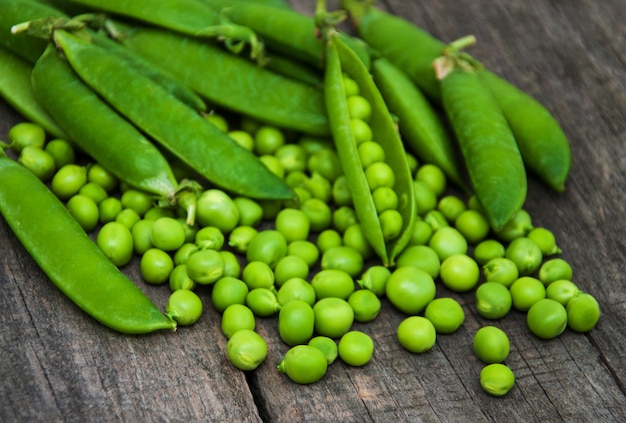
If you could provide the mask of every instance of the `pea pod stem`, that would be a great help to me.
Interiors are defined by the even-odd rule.
[[[175,322],[164,315],[144,293],[110,261],[70,214],[63,203],[32,173],[9,158],[0,150],[0,200],[0,212],[24,247],[42,270],[59,289],[82,310],[105,326],[119,332],[130,334],[144,334],[164,329],[173,330],[177,327]]]

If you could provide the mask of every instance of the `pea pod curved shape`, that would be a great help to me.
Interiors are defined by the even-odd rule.
[[[277,176],[270,171],[257,157],[237,143],[195,111],[170,94],[158,84],[134,70],[116,55],[62,30],[58,30],[54,32],[54,40],[62,48],[72,67],[80,77],[120,113],[155,140],[211,182],[231,192],[256,198],[289,199],[293,197],[292,190]]]
[[[143,334],[165,329],[174,330],[177,324],[163,314],[145,294],[110,261],[70,214],[63,203],[32,173],[8,157],[0,149],[0,212],[19,240],[40,268],[61,291],[81,309],[102,324],[116,331],[129,334]]]
[[[106,103],[92,90],[80,80],[66,61],[59,56],[54,45],[50,45],[34,66],[32,74],[32,86],[37,100],[48,111],[69,135],[71,141],[91,157],[121,180],[136,188],[164,197],[172,196],[178,186],[169,164],[158,149],[140,132]]]
[[[390,114],[368,71],[355,53],[339,37],[330,35],[327,46],[325,80],[326,104],[334,140],[347,182],[351,190],[356,214],[363,228],[364,234],[374,250],[386,266],[393,265],[396,258],[409,242],[417,213],[412,179],[403,145]],[[344,73],[356,81],[360,88],[360,94],[368,100],[372,107],[372,114],[369,123],[375,140],[383,147],[387,161],[395,172],[397,189],[399,200],[398,209],[404,221],[400,235],[386,243],[371,192],[360,160],[347,106],[346,95],[342,80]]]

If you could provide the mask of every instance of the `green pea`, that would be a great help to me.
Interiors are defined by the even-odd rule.
[[[351,366],[359,367],[365,365],[372,359],[374,350],[374,342],[369,335],[360,331],[354,330],[346,333],[340,338],[338,345],[338,353],[343,362]]]
[[[278,303],[282,306],[292,300],[301,300],[307,303],[311,306],[315,305],[316,298],[316,294],[314,289],[311,284],[304,279],[296,277],[285,281],[278,291],[276,295]]]
[[[241,264],[238,257],[232,252],[227,250],[218,251],[224,262],[224,271],[223,276],[240,277],[242,269],[241,268]]]
[[[352,193],[348,185],[346,175],[340,175],[334,180],[332,187],[332,199],[334,204],[339,207],[344,206],[349,206],[353,204]]]
[[[423,220],[415,220],[414,226],[410,241],[409,242],[408,246],[417,245],[427,245],[431,238],[434,231],[431,225],[427,222]]]
[[[99,219],[99,213],[97,204],[89,197],[81,194],[75,194],[67,201],[67,209],[72,216],[86,232],[91,232],[97,226]]]
[[[93,182],[88,182],[80,188],[78,194],[84,195],[90,198],[98,205],[105,199],[108,197],[107,192],[99,185]]]
[[[397,193],[393,189],[389,187],[379,187],[372,192],[372,199],[373,199],[376,211],[379,214],[387,210],[394,210],[398,208],[399,201]]]
[[[244,371],[250,371],[259,367],[262,362],[266,359],[268,351],[267,345],[264,339],[257,333],[249,329],[241,329],[233,334],[228,340],[226,348],[229,361],[237,368]]]
[[[188,276],[186,264],[177,264],[174,268],[170,274],[168,279],[169,283],[169,287],[172,292],[180,289],[189,290],[194,290],[197,284]]]
[[[299,256],[295,255],[285,255],[277,264],[274,270],[275,278],[275,283],[279,288],[288,280],[294,278],[306,279],[309,274],[309,267],[305,260]]]
[[[231,138],[244,148],[249,151],[253,151],[255,146],[254,140],[253,136],[249,133],[245,131],[241,130],[233,130],[228,132],[228,136]]]
[[[93,182],[103,187],[106,192],[110,193],[117,187],[119,182],[117,178],[109,171],[99,164],[96,163],[89,166],[87,170],[87,179],[89,182]]]
[[[208,189],[198,196],[196,207],[196,221],[201,226],[213,226],[217,227],[225,234],[227,234],[236,227],[239,221],[239,209],[231,197],[224,191],[217,189]]]
[[[246,304],[257,317],[267,317],[275,315],[280,311],[281,307],[277,300],[275,292],[267,288],[256,288],[249,291],[246,297]]]
[[[84,184],[87,183],[87,172],[84,167],[74,164],[67,164],[56,171],[56,172],[52,178],[50,185],[52,191],[60,200],[66,200],[77,193]]]
[[[143,216],[149,209],[153,207],[154,203],[153,197],[149,194],[135,189],[128,189],[122,193],[120,200],[122,204],[123,208],[130,209],[134,210],[139,216]]]
[[[455,254],[466,254],[468,250],[468,245],[467,241],[461,233],[456,229],[452,227],[444,227],[435,231],[429,241],[428,245],[436,251],[439,257],[442,262],[448,257]]]
[[[561,258],[554,258],[545,261],[539,269],[539,279],[547,286],[551,285],[555,281],[564,279],[572,281],[573,275],[573,271],[571,265],[565,260]]]
[[[342,238],[342,242],[345,246],[354,248],[356,250],[360,253],[364,260],[368,260],[370,258],[374,255],[374,251],[371,245],[365,236],[362,225],[358,222],[347,227],[344,232]]]
[[[332,197],[332,182],[319,173],[315,171],[305,182],[305,187],[310,193],[312,197],[320,199],[325,202],[329,202]]]
[[[348,298],[348,302],[352,308],[354,313],[354,320],[358,322],[369,322],[374,320],[379,314],[381,310],[382,304],[379,298],[373,291],[366,289],[361,289],[353,292]]]
[[[372,131],[369,125],[361,119],[352,118],[354,119],[350,119],[351,130],[352,130],[357,145],[363,142],[371,141],[373,136]]]
[[[472,290],[478,282],[480,275],[480,270],[478,264],[469,256],[465,254],[456,254],[448,257],[442,262],[439,276],[444,285],[450,289],[457,292],[466,292]]]
[[[295,144],[284,144],[286,145],[279,146],[274,153],[276,157],[280,162],[282,166],[287,172],[298,171],[305,171],[307,164],[307,153],[301,145]]]
[[[547,298],[536,301],[528,310],[526,317],[527,325],[531,332],[538,337],[544,339],[552,339],[557,337],[564,332],[567,326],[568,316],[566,309],[560,302]]]
[[[473,350],[477,357],[486,364],[499,363],[503,362],[508,356],[510,352],[510,342],[507,334],[501,329],[495,326],[483,326],[475,334],[473,340]]]
[[[546,297],[546,289],[542,282],[535,278],[530,276],[522,276],[510,286],[510,290],[512,298],[513,307],[519,311],[526,312],[530,309],[530,307],[538,301]]]
[[[217,227],[213,226],[206,226],[199,229],[196,233],[194,239],[195,244],[200,248],[203,249],[221,250],[223,246],[225,241],[225,237],[221,230]]]
[[[279,128],[267,125],[262,125],[257,130],[254,135],[255,146],[254,150],[257,155],[273,154],[277,149],[285,144],[285,137],[283,133]]]
[[[282,305],[279,312],[278,319],[278,323],[279,335],[283,342],[290,346],[307,343],[312,338],[315,328],[315,317],[313,307],[308,303],[302,300],[294,299]]]
[[[360,89],[359,86],[356,81],[345,74],[344,73],[342,78],[344,87],[344,91],[346,94],[346,96],[358,95],[360,93]]]
[[[475,304],[478,314],[483,317],[489,319],[499,319],[504,317],[510,312],[512,305],[512,299],[510,291],[505,285],[497,282],[485,282],[478,287],[475,294]]]
[[[423,216],[428,212],[435,209],[437,206],[437,196],[435,192],[426,182],[417,180],[412,183],[413,185],[415,194],[415,198],[417,210],[418,215]]]
[[[299,384],[310,384],[319,381],[326,373],[328,364],[325,354],[319,349],[313,346],[307,345],[296,345],[289,349],[283,358],[278,364],[277,368],[280,373],[285,374],[293,381]]]
[[[425,245],[414,245],[406,248],[398,257],[396,261],[396,267],[413,266],[425,271],[434,279],[438,277],[440,272],[441,262],[436,251],[430,247]]]
[[[592,295],[585,293],[580,293],[569,300],[566,307],[567,315],[567,320],[569,328],[577,332],[589,332],[597,325],[601,314],[600,307],[597,301]]]
[[[122,211],[122,207],[121,202],[118,198],[114,197],[108,197],[101,202],[98,206],[100,223],[106,223],[115,220],[118,214]]]
[[[363,257],[361,255],[356,249],[346,246],[335,246],[328,249],[323,253],[321,260],[321,269],[337,269],[345,272],[355,279],[362,271],[364,263]]]
[[[42,149],[44,148],[46,135],[44,130],[39,124],[28,122],[21,122],[12,126],[9,130],[7,136],[9,143],[9,147],[14,150],[17,154],[21,153],[25,147],[30,146]]]
[[[426,272],[413,266],[403,266],[395,269],[388,278],[385,291],[388,299],[396,308],[405,313],[412,315],[418,314],[424,310],[428,303],[435,298],[436,288],[433,278]]]
[[[351,306],[345,299],[334,297],[327,297],[319,300],[313,305],[314,319],[314,329],[317,334],[329,337],[335,339],[339,338],[344,334],[350,330],[354,321],[354,312]]]
[[[334,339],[324,336],[314,336],[307,344],[319,349],[323,352],[326,357],[328,365],[332,364],[338,356],[338,347],[337,343]]]
[[[303,201],[300,206],[300,210],[307,216],[309,224],[310,231],[316,233],[329,228],[332,222],[332,211],[329,205],[325,202],[317,198],[310,198]]]
[[[461,212],[455,221],[455,226],[467,240],[471,244],[476,244],[485,239],[489,233],[491,228],[487,219],[484,214],[475,210],[466,210]]]
[[[495,258],[503,258],[505,255],[505,249],[504,245],[500,242],[494,239],[487,239],[478,243],[475,247],[473,251],[474,258],[479,265],[482,266],[486,265],[489,261]]]
[[[397,210],[393,209],[389,209],[382,212],[379,216],[382,231],[385,241],[389,241],[397,238],[400,234],[404,225],[403,220],[402,214]]]
[[[61,139],[53,139],[46,143],[44,150],[53,157],[56,169],[60,168],[67,164],[75,162],[75,151],[72,145],[68,141]]]
[[[539,269],[543,259],[543,255],[539,246],[527,237],[519,237],[511,242],[506,249],[505,257],[513,261],[517,265],[520,276],[526,276],[530,275]]]
[[[242,278],[247,285],[249,289],[262,288],[270,288],[274,287],[275,277],[273,270],[267,263],[260,261],[250,261],[243,267]]]
[[[215,282],[224,275],[224,260],[220,253],[214,250],[206,249],[201,249],[190,254],[186,263],[189,276],[197,283],[203,285],[207,285]]]
[[[154,247],[166,251],[174,251],[181,247],[185,242],[185,231],[180,222],[173,218],[169,217],[161,217],[154,221],[151,227],[151,242]]]
[[[369,167],[372,164],[378,162],[384,162],[386,158],[385,152],[382,146],[378,142],[372,141],[365,141],[359,145],[357,150],[360,158],[361,165],[365,168]]]
[[[333,227],[341,234],[345,233],[348,227],[352,226],[354,224],[358,223],[358,219],[355,211],[353,207],[347,206],[343,206],[334,210],[332,219],[333,223]]]
[[[355,289],[355,285],[352,277],[345,271],[337,269],[323,269],[315,274],[311,280],[311,283],[316,293],[317,300],[329,297],[336,297],[346,300]]]
[[[497,397],[502,396],[509,392],[514,385],[515,381],[515,377],[513,371],[505,365],[500,363],[495,363],[485,366],[480,373],[480,383],[482,388],[489,394]]]
[[[449,227],[451,226],[443,213],[436,209],[427,211],[423,216],[421,216],[423,220],[427,222],[435,232],[440,228]]]
[[[154,205],[143,214],[142,218],[146,220],[156,220],[162,217],[177,218],[175,211],[171,208],[162,207],[158,205]]]
[[[347,105],[349,114],[351,118],[357,118],[366,121],[370,119],[372,112],[372,107],[367,99],[357,94],[346,97]]]
[[[249,290],[248,286],[241,280],[235,277],[230,276],[226,276],[217,280],[214,284],[211,293],[211,301],[214,307],[219,313],[223,313],[228,306],[235,304],[245,305],[245,301]]]
[[[365,271],[357,281],[357,283],[360,287],[368,290],[374,293],[376,296],[381,297],[386,294],[386,285],[392,271],[387,267],[380,265],[372,265]]]
[[[343,245],[343,239],[341,234],[337,230],[333,229],[327,229],[319,233],[317,238],[316,243],[319,253],[323,254],[330,249]]]
[[[134,250],[133,248],[134,244],[132,235],[127,227],[117,222],[108,222],[99,229],[96,239],[96,243],[104,253],[116,266],[121,267],[129,263],[133,255]]]
[[[170,294],[166,308],[166,315],[176,321],[179,326],[187,326],[196,322],[200,317],[203,310],[203,305],[199,296],[191,290],[181,289],[174,291]]]
[[[237,331],[246,329],[251,331],[255,329],[256,325],[255,317],[253,313],[246,305],[240,304],[231,304],[222,312],[221,327],[222,332],[227,338],[231,338]]]
[[[256,201],[246,197],[235,197],[233,201],[238,211],[239,217],[238,225],[243,226],[257,227],[261,222],[263,218],[263,207]]]
[[[36,175],[38,179],[45,182],[51,179],[55,172],[55,165],[53,157],[49,153],[42,149],[43,148],[28,145],[24,147],[20,153],[17,161],[23,166]]]
[[[174,263],[178,265],[179,264],[186,264],[190,255],[198,251],[199,249],[195,243],[187,242],[181,246],[174,254]],[[135,229],[135,227],[132,228]]]
[[[424,353],[431,349],[436,344],[436,329],[430,320],[422,316],[411,316],[404,319],[397,327],[397,338],[401,346],[411,352],[416,353]]]
[[[566,306],[570,299],[576,296],[582,292],[575,283],[569,280],[564,279],[560,279],[553,282],[549,284],[546,288],[546,297],[557,301],[563,305]]]
[[[140,215],[133,209],[125,208],[120,211],[115,218],[115,222],[116,221],[125,225],[130,229],[141,219]]]
[[[519,271],[515,262],[505,257],[496,257],[488,261],[483,267],[483,273],[487,282],[495,282],[500,283],[509,288],[519,277]]]
[[[445,174],[442,169],[437,166],[433,164],[426,163],[420,166],[417,170],[415,177],[416,180],[425,182],[435,193],[437,197],[440,197],[445,191],[447,184],[447,179]]]
[[[253,227],[249,226],[239,226],[234,228],[229,235],[228,241],[228,245],[234,250],[238,253],[245,254],[248,248],[249,244],[251,240],[259,231]]]
[[[433,299],[426,307],[424,313],[424,317],[428,319],[433,325],[437,333],[448,334],[455,332],[463,323],[465,319],[465,314],[461,306],[457,300],[447,297]]]
[[[168,281],[170,274],[174,267],[173,261],[169,254],[161,250],[154,248],[150,248],[141,256],[140,263],[140,271],[142,276],[145,281],[151,284],[161,284]]]
[[[370,190],[373,191],[380,187],[393,187],[395,184],[395,173],[389,164],[385,162],[374,162],[365,169],[365,176]]]
[[[437,209],[441,211],[449,222],[455,222],[457,218],[463,211],[467,210],[467,207],[462,199],[454,195],[447,195],[441,198],[440,198],[437,205]]]
[[[265,154],[258,157],[259,159],[270,171],[281,179],[284,179],[285,174],[285,170],[282,166],[281,162],[274,156],[269,154]]]
[[[527,237],[537,244],[542,252],[543,256],[548,256],[552,255],[559,254],[563,251],[557,246],[555,237],[553,233],[549,230],[545,228],[541,227],[535,227],[528,232]]]
[[[210,122],[221,130],[221,131],[226,132],[228,131],[228,122],[223,116],[216,113],[212,111],[204,116],[205,119]]]
[[[307,168],[311,174],[318,173],[330,182],[334,182],[343,172],[337,151],[329,148],[322,148],[312,153],[307,160]]]
[[[255,261],[261,261],[269,265],[273,270],[280,259],[281,259],[286,255],[287,249],[287,241],[284,235],[279,231],[271,229],[267,229],[258,232],[251,240],[246,253],[246,258],[248,262]]]
[[[287,242],[298,240],[304,240],[308,238],[310,230],[310,221],[308,215],[303,211],[299,209],[289,208],[285,208],[277,214],[275,222],[275,227],[284,237]]]
[[[311,269],[318,261],[319,257],[319,250],[317,246],[312,242],[308,240],[298,240],[292,242],[288,244],[287,251],[287,255],[292,255],[301,257]]]
[[[529,213],[525,210],[521,209],[503,226],[501,230],[496,231],[496,236],[504,242],[510,242],[517,238],[526,236],[529,231],[533,228],[532,219]]]

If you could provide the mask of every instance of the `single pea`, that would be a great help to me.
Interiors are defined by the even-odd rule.
[[[41,181],[46,182],[52,178],[56,170],[54,160],[52,156],[42,148],[28,145],[23,148],[18,157],[18,162],[41,180]]]
[[[204,118],[223,132],[227,132],[229,127],[228,122],[225,117],[212,111],[209,113],[204,115]]]
[[[275,220],[275,229],[282,234],[287,242],[298,240],[304,240],[308,238],[310,230],[310,221],[308,215],[300,209],[290,208],[285,208],[278,213]]]
[[[84,195],[90,198],[98,205],[105,199],[108,197],[107,192],[99,185],[93,182],[88,182],[80,188],[78,194]]]
[[[199,248],[204,249],[221,250],[225,242],[225,236],[219,228],[214,226],[206,226],[199,229],[196,233],[194,238],[194,242]]]
[[[270,171],[281,179],[284,179],[286,172],[278,158],[270,154],[266,154],[258,157],[259,159]]]
[[[334,204],[339,207],[344,206],[351,206],[353,203],[352,193],[348,185],[346,176],[343,174],[336,178],[332,185],[332,199]]]
[[[311,269],[314,265],[318,262],[320,253],[318,247],[312,241],[306,240],[298,240],[292,242],[288,244],[287,251],[287,255],[293,255],[301,257]]]
[[[238,211],[239,217],[238,226],[248,226],[256,228],[261,222],[263,218],[263,207],[255,200],[245,197],[235,197],[233,201]]]
[[[420,164],[417,159],[415,155],[411,154],[410,152],[406,152],[405,154],[407,162],[410,172],[411,176],[415,174]]]
[[[329,205],[325,202],[317,198],[310,198],[303,201],[300,206],[300,210],[307,216],[311,233],[312,232],[317,233],[329,228],[332,222],[332,211]],[[299,228],[300,232],[303,228]]]
[[[350,123],[352,132],[354,136],[357,145],[363,142],[371,141],[373,136],[372,130],[368,124],[361,119],[352,118],[354,119],[350,119]]]
[[[217,189],[207,189],[198,197],[196,207],[196,222],[201,226],[213,226],[217,227],[225,234],[227,234],[236,227],[239,221],[239,209],[231,197],[224,191]]]
[[[483,272],[486,282],[495,282],[500,283],[509,288],[519,277],[519,271],[515,262],[505,257],[495,257],[488,261],[483,267]]]
[[[328,364],[325,354],[319,349],[313,346],[307,345],[296,345],[289,349],[278,365],[277,368],[280,373],[285,374],[294,382],[301,384],[310,384],[319,381],[326,373]]]
[[[531,332],[538,337],[544,339],[552,339],[557,337],[564,332],[567,326],[568,317],[566,309],[562,304],[555,300],[545,298],[536,302],[528,309],[526,317],[527,325]]]
[[[348,111],[351,118],[357,118],[366,121],[370,119],[372,111],[371,105],[367,99],[360,95],[357,94],[348,96],[346,100]]]
[[[393,187],[395,184],[395,174],[390,165],[385,162],[376,162],[369,165],[365,170],[365,175],[370,191],[373,191],[380,187]]]
[[[281,307],[277,300],[276,294],[273,290],[266,288],[256,288],[249,291],[246,297],[246,304],[257,317],[267,317],[275,315],[280,311]]]
[[[466,292],[472,290],[478,282],[480,275],[480,270],[478,264],[469,256],[465,254],[456,254],[448,257],[442,262],[439,276],[444,285],[450,289],[457,292]]]
[[[374,292],[367,289],[361,289],[353,292],[348,298],[348,302],[352,308],[354,313],[354,320],[361,323],[373,321],[379,314],[382,308],[382,304],[379,298]]]
[[[86,232],[91,232],[97,226],[99,219],[99,215],[98,206],[91,198],[81,194],[74,194],[68,201],[66,206],[69,212],[72,216]]]
[[[408,244],[409,246],[416,245],[427,245],[431,238],[434,231],[431,225],[427,222],[422,219],[415,221],[412,234]]]
[[[327,250],[343,245],[343,239],[341,234],[337,230],[333,229],[327,229],[319,233],[316,240],[316,243],[319,253],[323,255]]]
[[[273,154],[278,148],[285,144],[286,141],[285,136],[279,128],[267,125],[261,125],[254,134],[254,150],[257,155]]]
[[[427,272],[412,266],[403,266],[395,269],[388,278],[386,286],[386,295],[389,300],[396,308],[405,313],[412,315],[418,314],[424,310],[428,303],[435,298],[436,288],[434,280]]]
[[[415,180],[422,181],[429,185],[431,189],[435,192],[436,196],[439,197],[444,193],[447,185],[447,179],[445,173],[437,165],[427,163],[420,166],[417,170],[415,176]]]
[[[76,164],[67,164],[56,171],[56,172],[52,178],[50,185],[52,191],[60,200],[66,200],[77,193],[84,184],[87,183],[87,172],[84,167]]]
[[[215,282],[224,275],[224,260],[218,251],[207,249],[201,249],[190,254],[187,260],[187,268],[189,276],[197,283],[201,285],[207,285]]]
[[[458,301],[453,298],[447,297],[433,299],[427,306],[424,312],[424,317],[428,319],[433,325],[438,333],[445,334],[449,334],[455,332],[463,323],[465,319],[465,314],[462,307]]]
[[[325,202],[329,202],[332,197],[332,182],[318,172],[313,172],[311,176],[306,180],[304,188],[309,192],[311,197],[320,199]]]
[[[226,276],[217,280],[212,287],[211,296],[211,302],[214,307],[219,313],[223,313],[228,306],[235,304],[245,305],[246,297],[249,291],[248,286],[241,280],[235,277],[230,276]]]
[[[373,141],[366,141],[358,145],[357,149],[359,156],[361,164],[363,168],[367,168],[372,164],[378,162],[384,162],[386,158],[385,152],[381,145],[377,142]]]
[[[319,198],[314,197],[312,193],[308,189],[304,187],[297,186],[293,188],[295,197],[290,200],[286,200],[283,202],[283,206],[281,210],[285,208],[298,209],[306,201],[314,198],[319,200]],[[277,212],[274,218],[279,214]]]
[[[387,282],[391,274],[391,270],[387,267],[380,265],[372,265],[366,269],[357,281],[357,283],[360,287],[368,290],[374,293],[376,296],[381,297],[385,295]]]
[[[360,253],[354,248],[341,245],[343,246],[335,246],[328,249],[322,254],[321,261],[321,269],[333,269],[342,270],[354,278],[361,274],[364,264],[364,260]]]
[[[527,312],[533,304],[546,297],[546,289],[542,282],[535,278],[530,276],[523,276],[516,280],[509,288],[511,292],[513,307],[519,311]]]
[[[99,219],[102,224],[115,220],[117,216],[122,210],[122,206],[121,202],[118,198],[114,197],[109,197],[101,201],[102,202],[98,205],[99,213]]]
[[[597,324],[600,318],[601,313],[599,304],[595,298],[591,295],[586,293],[580,293],[569,300],[566,307],[568,324],[569,328],[577,332],[587,332],[592,330]]]
[[[114,220],[125,225],[130,229],[138,222],[142,219],[140,216],[135,210],[128,208],[123,208],[117,215]]]
[[[303,300],[294,299],[282,305],[278,315],[278,325],[279,335],[282,341],[290,346],[307,343],[312,338],[315,328],[315,317],[313,307]]]
[[[438,229],[451,226],[450,223],[442,212],[436,209],[432,209],[425,213],[421,218],[428,223],[434,231],[437,231]]]
[[[398,196],[394,189],[389,187],[379,187],[372,192],[372,199],[373,199],[376,211],[379,214],[387,210],[394,210],[398,208],[399,201]]]
[[[109,193],[119,186],[118,185],[119,181],[110,171],[106,169],[98,163],[94,163],[89,166],[87,170],[87,181],[96,183],[101,186]]]
[[[470,244],[476,244],[485,239],[489,233],[491,228],[487,219],[484,214],[475,210],[465,210],[459,215],[455,221],[455,227],[460,231]]]
[[[219,253],[223,260],[224,264],[224,270],[223,277],[225,276],[240,277],[242,272],[241,264],[238,257],[232,252],[227,250],[220,250]]]
[[[520,276],[527,276],[532,274],[539,269],[543,259],[543,255],[538,245],[530,239],[526,237],[519,237],[511,242],[506,249],[505,257],[513,261],[517,265]]]
[[[234,250],[238,253],[245,254],[251,240],[258,232],[256,228],[249,226],[238,226],[231,231],[229,235],[228,241],[228,245]]]
[[[46,143],[44,150],[50,154],[53,158],[55,164],[55,168],[58,169],[69,163],[74,163],[76,155],[74,148],[71,143],[65,140],[61,139],[53,139]]]
[[[403,219],[402,214],[397,210],[393,209],[389,209],[384,211],[379,215],[379,219],[384,240],[389,241],[397,238],[400,234],[402,230],[403,226]]]
[[[319,299],[313,306],[314,318],[314,329],[317,334],[329,337],[335,339],[339,338],[344,334],[350,330],[354,321],[354,311],[348,302],[342,298],[332,297]]]
[[[240,304],[231,304],[223,311],[221,321],[221,329],[226,338],[230,338],[238,331],[243,329],[254,330],[256,326],[255,317],[253,313],[246,305]]]
[[[228,132],[228,136],[240,145],[245,149],[249,151],[254,151],[255,145],[253,136],[249,133],[245,131],[241,130],[233,130]]]
[[[102,226],[98,232],[96,239],[97,244],[111,262],[112,261],[116,266],[121,267],[129,263],[133,255],[134,249],[134,244],[132,235],[128,228],[121,224],[113,221],[109,222]]]
[[[400,254],[396,260],[396,267],[413,266],[425,271],[434,279],[438,277],[440,272],[441,262],[437,253],[433,248],[425,245],[414,245],[406,248]]]
[[[274,154],[279,161],[286,172],[299,171],[304,171],[307,166],[307,154],[302,145],[290,143],[278,147],[274,153]]]
[[[369,335],[361,331],[354,330],[346,333],[340,338],[338,345],[338,354],[342,361],[351,366],[359,367],[365,365],[372,359],[374,351],[374,341]]]
[[[428,245],[436,251],[439,257],[442,262],[451,255],[458,254],[466,254],[468,250],[468,245],[467,241],[461,233],[456,228],[450,227],[444,227],[435,231],[429,241]]]
[[[345,74],[343,74],[342,78],[344,89],[345,94],[346,92],[346,96],[358,95],[360,92],[360,88],[356,81]]]
[[[496,231],[496,237],[505,242],[510,242],[517,238],[526,236],[533,227],[532,219],[529,213],[526,210],[522,209],[513,215],[513,217],[498,231]]]
[[[314,336],[307,344],[319,349],[323,352],[326,357],[328,365],[332,364],[338,356],[338,347],[337,343],[334,339],[324,336]]]
[[[409,316],[400,323],[397,328],[397,337],[400,345],[409,351],[415,353],[424,353],[431,349],[436,344],[436,329],[430,320],[422,316]]]
[[[19,155],[26,146],[31,146],[42,149],[44,148],[46,136],[44,129],[38,124],[30,122],[21,122],[12,126],[9,130],[7,136],[9,143],[9,147],[17,153]]]
[[[358,219],[356,215],[354,208],[349,206],[343,206],[334,210],[332,219],[333,223],[333,227],[341,234],[345,233],[348,227],[352,226],[354,224],[358,223]]]
[[[509,392],[514,385],[515,381],[515,377],[513,371],[505,365],[500,363],[495,363],[485,366],[480,373],[480,383],[482,388],[490,395],[499,397],[504,395]]]
[[[336,297],[346,300],[355,289],[355,285],[352,277],[345,271],[337,269],[323,269],[316,273],[311,280],[311,283],[316,293],[317,300],[329,297]]]
[[[274,286],[275,278],[274,272],[267,263],[260,261],[249,261],[244,267],[242,273],[242,279],[247,285],[249,289],[262,288],[271,288]]]
[[[364,260],[367,260],[374,256],[374,251],[371,245],[365,236],[362,225],[358,222],[347,227],[344,232],[342,238],[342,244],[346,246],[351,247],[358,251],[360,253]]]
[[[546,228],[540,227],[535,227],[528,232],[527,237],[537,244],[542,252],[543,256],[547,256],[559,254],[563,251],[557,246],[555,237],[553,233]]]
[[[435,192],[425,181],[415,180],[413,183],[417,212],[418,216],[423,216],[430,211],[435,209],[438,203],[437,196]]]
[[[440,198],[437,205],[437,209],[443,213],[446,218],[449,222],[455,222],[457,218],[463,211],[467,210],[467,206],[462,199],[454,195],[447,195]]]
[[[154,223],[151,226],[151,242],[154,247],[166,251],[174,251],[181,247],[185,242],[185,232],[180,222],[173,218],[169,217],[162,217],[152,222]]]
[[[198,251],[199,249],[195,243],[187,242],[181,246],[174,254],[174,263],[178,265],[179,264],[186,264],[190,255]]]
[[[486,364],[499,363],[503,362],[508,356],[510,352],[510,342],[507,334],[501,329],[495,326],[483,326],[475,334],[473,340],[473,350],[477,357]]]
[[[499,319],[504,317],[510,312],[512,305],[512,297],[508,288],[503,284],[496,282],[485,282],[478,287],[475,294],[475,304],[478,314],[483,317],[489,319]]]
[[[141,256],[140,263],[140,271],[142,276],[145,281],[151,284],[161,284],[168,281],[170,274],[174,267],[173,261],[169,254],[161,250],[154,248],[150,248]]]
[[[166,308],[166,315],[175,321],[181,326],[187,326],[196,322],[201,316],[203,309],[203,305],[199,296],[191,290],[179,289],[170,294]]]
[[[295,255],[285,255],[277,264],[274,270],[275,279],[275,283],[279,288],[288,280],[294,278],[299,278],[304,279],[308,278],[309,272],[309,267],[305,260],[299,256]]]
[[[189,276],[187,272],[186,264],[177,264],[174,268],[170,274],[168,279],[170,291],[174,292],[175,291],[181,289],[190,290],[194,290],[196,287],[196,283]]]
[[[548,286],[555,281],[560,280],[572,280],[573,276],[573,271],[571,265],[565,260],[561,258],[554,258],[545,261],[539,269],[538,278],[547,286]]]
[[[311,306],[315,305],[316,297],[315,291],[311,284],[304,279],[296,277],[285,281],[276,294],[277,300],[281,306],[282,306],[292,300],[301,300],[307,303]]]
[[[553,282],[549,284],[546,288],[546,297],[557,301],[563,305],[566,306],[570,299],[576,296],[582,292],[575,283],[569,280],[564,279],[560,279]]]
[[[493,239],[485,239],[476,245],[473,251],[474,258],[479,265],[482,266],[486,265],[489,261],[495,258],[503,258],[505,255],[505,248],[503,244],[497,240]]]
[[[273,270],[280,259],[281,259],[286,255],[287,249],[287,241],[284,235],[279,231],[272,229],[267,229],[258,232],[251,240],[246,253],[246,258],[248,262],[257,261],[261,261],[269,265]]]
[[[338,154],[335,149],[327,148],[322,148],[310,154],[307,160],[307,168],[310,174],[318,173],[330,182],[334,182],[343,172]]]
[[[250,371],[259,367],[267,357],[268,351],[267,345],[264,339],[255,331],[248,329],[241,329],[233,334],[228,340],[226,348],[229,361],[237,368],[244,371]]]
[[[135,189],[128,189],[122,193],[120,200],[124,208],[131,209],[135,211],[139,216],[143,216],[146,212],[154,206],[154,200],[153,196],[145,192]]]

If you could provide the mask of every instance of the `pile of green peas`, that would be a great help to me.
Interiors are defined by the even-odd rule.
[[[571,266],[562,258],[554,236],[547,228],[534,226],[530,215],[523,209],[500,231],[494,233],[475,198],[464,199],[448,192],[445,174],[433,164],[419,164],[413,156],[408,155],[414,182],[418,215],[411,240],[392,268],[378,264],[358,222],[335,148],[329,139],[295,135],[241,116],[237,129],[230,129],[231,121],[217,113],[206,116],[241,144],[258,155],[270,170],[283,178],[297,192],[297,201],[258,200],[232,195],[215,187],[205,188],[197,197],[196,223],[189,225],[182,210],[158,205],[156,197],[120,182],[98,163],[79,164],[84,160],[68,141],[46,139],[42,128],[27,122],[15,125],[9,132],[9,144],[19,162],[45,182],[113,263],[122,268],[137,256],[142,277],[147,284],[168,285],[171,291],[165,312],[181,326],[192,325],[201,318],[206,301],[221,315],[221,330],[228,340],[225,354],[234,366],[247,372],[256,369],[268,358],[267,342],[255,331],[258,318],[276,317],[278,332],[286,350],[276,369],[298,384],[320,381],[336,358],[351,366],[364,366],[373,358],[375,347],[372,335],[354,329],[354,324],[374,321],[382,311],[383,297],[406,316],[397,327],[397,343],[412,353],[425,353],[435,346],[438,334],[453,334],[465,322],[465,309],[455,297],[436,295],[441,286],[458,295],[473,293],[475,312],[488,323],[474,334],[473,352],[485,365],[479,376],[481,386],[491,395],[503,396],[514,386],[515,376],[505,363],[511,348],[509,338],[496,324],[513,310],[526,313],[529,332],[543,339],[553,339],[569,328],[577,332],[591,331],[601,318],[598,301],[575,284]],[[376,156],[374,144],[367,139],[368,153],[363,152],[362,163]],[[368,107],[354,95],[355,110]],[[368,113],[354,110],[353,118],[364,118]]]

